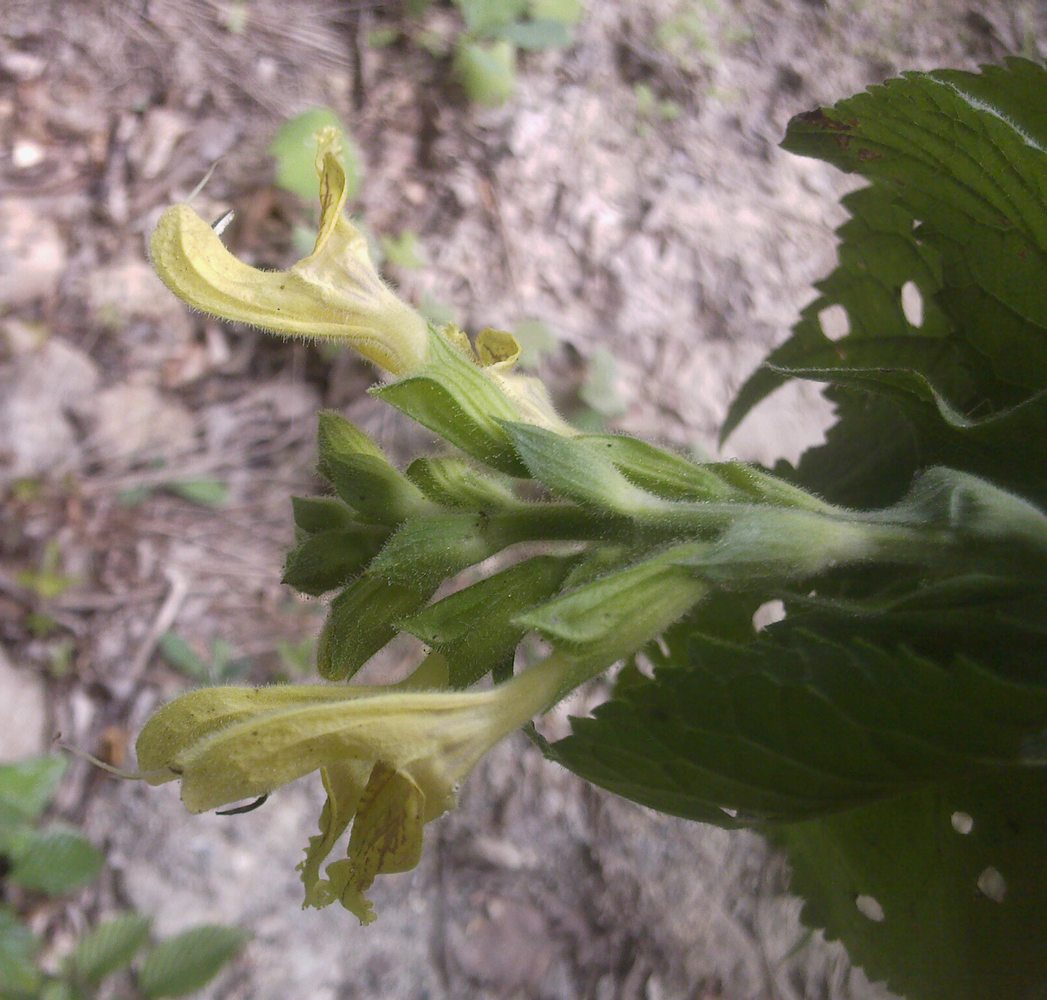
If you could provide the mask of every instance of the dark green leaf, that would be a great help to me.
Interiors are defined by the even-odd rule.
[[[1014,305],[1040,326],[1047,326],[1047,313],[1041,311],[1044,293],[1035,275],[1037,252],[1047,248],[1047,216],[1043,213],[1047,186],[1043,176],[1044,151],[1047,147],[1047,118],[1042,111],[1047,90],[1047,69],[1027,60],[1012,58],[1002,67],[985,66],[980,74],[948,70],[909,74],[820,111],[798,116],[791,124],[784,145],[790,151],[828,160],[846,171],[859,173],[889,187],[914,216],[959,243],[996,235],[977,267],[988,291],[1006,303],[1015,291]]]
[[[523,610],[553,596],[576,561],[571,557],[537,556],[465,588],[400,622],[398,627],[414,635],[444,655],[450,667],[450,685],[456,688],[468,687],[503,662],[511,660],[516,647],[527,629],[513,621]]]
[[[292,503],[294,522],[297,529],[306,534],[311,534],[340,529],[348,529],[357,523],[352,511],[343,501],[328,497],[292,497]]]
[[[385,546],[372,562],[368,571],[405,586],[417,585],[434,589],[445,579],[495,554],[513,540],[499,531],[496,523],[481,512],[453,512],[422,516],[407,520],[394,532]]]
[[[1006,772],[935,786],[832,816],[774,830],[771,838],[787,849],[793,869],[792,889],[805,896],[804,922],[846,942],[850,957],[874,980],[885,980],[893,991],[920,1000],[1022,1000],[1047,993],[1047,881],[1043,861],[1043,818],[1047,813],[1047,780],[1042,769]]]
[[[720,436],[725,440],[749,410],[789,378],[777,369],[808,366],[809,357],[833,357],[833,350],[845,350],[864,338],[903,338],[914,336],[943,340],[951,327],[933,298],[942,285],[937,253],[913,240],[911,215],[894,204],[891,194],[874,187],[851,193],[841,201],[852,217],[837,231],[841,243],[839,264],[831,275],[815,285],[821,294],[804,309],[790,339],[768,356],[764,366],[757,370],[739,391],[728,412]],[[908,280],[918,289],[924,305],[923,323],[917,328],[908,322],[903,306],[903,288]],[[842,339],[833,340],[824,332],[822,318],[832,307],[844,311],[848,332]],[[945,367],[930,367],[930,361],[952,361],[947,343],[943,343],[937,356],[928,345],[925,373],[931,376]]]
[[[145,997],[155,998],[184,996],[203,987],[230,961],[236,956],[246,943],[248,937],[244,932],[223,925],[202,925],[160,943],[147,957],[138,976],[139,986]]]
[[[1045,753],[1036,741],[1047,726],[1047,689],[1042,682],[1008,678],[955,655],[946,665],[917,655],[885,638],[883,645],[846,637],[833,641],[794,626],[788,619],[749,644],[732,644],[696,635],[657,670],[655,679],[598,708],[593,718],[573,720],[573,735],[551,747],[555,758],[594,782],[649,806],[706,821],[722,821],[723,808],[757,824],[815,817],[994,767],[1042,766]]]
[[[795,478],[840,503],[866,505],[895,500],[916,470],[930,464],[957,465],[1042,501],[1047,498],[1042,471],[1020,456],[1021,438],[1004,430],[1006,421],[1036,416],[1047,381],[1047,285],[1041,280],[1047,261],[1047,115],[1047,69],[1025,60],[1011,59],[1003,67],[985,67],[980,74],[945,71],[909,75],[793,121],[784,145],[792,151],[817,156],[870,179],[872,186],[843,200],[853,217],[841,230],[840,262],[794,329],[792,338],[769,357],[770,366],[754,374],[739,393],[724,428],[725,437],[753,405],[789,377],[822,377],[836,384],[825,393],[836,404],[840,420],[823,445],[804,454]],[[830,307],[843,308],[849,327],[843,339],[830,339],[820,321]],[[903,299],[907,289],[922,301],[922,316],[908,320]],[[1004,431],[991,446],[979,439],[991,429]],[[868,399],[869,390],[892,398]]]
[[[356,525],[351,529],[323,531],[304,540],[289,553],[283,573],[282,582],[306,594],[317,596],[344,585],[368,563],[384,542],[387,534],[386,529],[365,525]]]
[[[354,675],[367,660],[392,639],[396,632],[395,623],[416,611],[430,597],[431,591],[420,590],[415,580],[413,586],[392,583],[368,573],[347,588],[333,601],[317,647],[317,670],[327,680],[343,680]]]

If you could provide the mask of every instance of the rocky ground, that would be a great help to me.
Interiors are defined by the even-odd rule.
[[[789,157],[776,147],[789,117],[906,69],[975,65],[1028,47],[1046,28],[1035,0],[884,0],[607,0],[590,4],[572,48],[527,57],[513,101],[497,110],[471,108],[454,89],[445,65],[410,40],[375,49],[373,30],[398,24],[399,4],[269,0],[4,0],[0,34],[0,759],[45,750],[54,734],[120,762],[147,712],[191,682],[160,651],[169,633],[247,681],[297,678],[320,615],[277,582],[291,532],[287,496],[314,490],[314,411],[336,406],[402,453],[426,441],[364,395],[373,374],[350,356],[274,340],[189,313],[151,275],[144,247],[159,212],[215,171],[194,204],[206,215],[238,212],[227,239],[240,256],[266,266],[290,264],[305,208],[275,186],[266,148],[285,117],[321,103],[339,112],[361,148],[367,172],[353,209],[377,235],[415,231],[428,261],[424,268],[389,267],[408,299],[447,308],[469,329],[541,321],[557,338],[540,365],[566,411],[593,418],[578,388],[596,383],[610,425],[707,453],[737,384],[785,332],[832,258],[837,198],[849,182],[819,163]],[[757,840],[656,815],[597,791],[542,761],[521,736],[490,756],[463,791],[461,809],[432,827],[422,867],[377,888],[379,923],[363,930],[344,912],[302,912],[294,866],[317,818],[318,788],[292,786],[249,817],[187,817],[170,785],[158,791],[111,781],[75,764],[58,807],[108,849],[108,874],[71,906],[34,915],[57,944],[108,907],[130,904],[154,915],[161,932],[210,919],[239,923],[255,935],[244,957],[209,990],[214,998],[716,998],[882,997],[832,944],[804,936],[784,865]],[[757,411],[729,443],[728,454],[764,461],[795,455],[819,434],[829,415],[818,396],[792,389]],[[436,9],[432,27],[451,31],[453,12]],[[203,481],[211,493],[187,499],[183,483]],[[683,24],[682,42],[666,43],[665,24]]]

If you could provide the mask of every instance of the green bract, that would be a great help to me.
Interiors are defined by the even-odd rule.
[[[1028,997],[1047,991],[1047,871],[1040,848],[1047,805],[1047,466],[1042,445],[1047,416],[1047,71],[1025,60],[981,72],[913,74],[792,122],[785,146],[865,175],[871,185],[847,196],[839,264],[786,342],[743,387],[725,423],[725,435],[771,390],[793,376],[823,381],[840,417],[824,444],[772,472],[738,463],[698,463],[627,436],[580,434],[557,416],[542,385],[512,370],[520,350],[510,335],[486,329],[472,342],[455,326],[397,335],[379,358],[351,328],[340,334],[401,377],[374,392],[466,454],[419,458],[401,472],[363,434],[334,414],[321,415],[319,469],[338,496],[295,500],[296,543],[285,578],[307,594],[337,589],[318,649],[321,675],[344,680],[400,631],[417,636],[432,649],[406,687],[217,688],[189,694],[159,712],[138,744],[149,780],[182,780],[186,804],[197,810],[265,792],[319,768],[329,799],[302,870],[310,905],[339,900],[365,920],[371,915],[362,894],[378,873],[401,871],[418,861],[422,825],[450,806],[454,785],[490,745],[568,691],[623,659],[646,655],[654,676],[632,669],[609,700],[544,753],[599,785],[652,807],[725,827],[755,826],[789,851],[810,924],[842,938],[871,975],[914,998]],[[531,632],[545,641],[547,658],[513,674],[519,644]],[[781,601],[786,617],[758,633],[753,613],[768,601]],[[828,307],[846,310],[848,333],[832,341],[821,326]],[[319,868],[355,815],[346,859]],[[295,291],[271,326],[287,331],[303,301]],[[266,324],[272,317],[230,306],[223,315]],[[490,674],[500,682],[490,690],[465,690]],[[162,272],[168,243],[156,240]]]

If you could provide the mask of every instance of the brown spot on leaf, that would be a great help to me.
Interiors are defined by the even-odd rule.
[[[801,113],[796,116],[797,119],[813,127],[833,131],[847,131],[858,126],[857,120],[849,120],[839,121],[828,116],[823,109],[817,109],[813,111]]]

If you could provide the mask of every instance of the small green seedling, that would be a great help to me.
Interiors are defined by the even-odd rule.
[[[123,985],[123,995],[149,1000],[190,995],[208,983],[245,946],[245,933],[219,924],[195,928],[153,945],[149,917],[133,912],[120,913],[90,928],[64,957],[49,956],[46,964],[40,961],[45,945],[24,920],[40,898],[68,896],[93,881],[103,866],[103,854],[75,829],[56,822],[40,824],[66,769],[66,758],[49,756],[0,765],[0,865],[7,903],[0,905],[0,996],[7,1000],[92,1000],[99,996],[112,996],[115,987]]]

